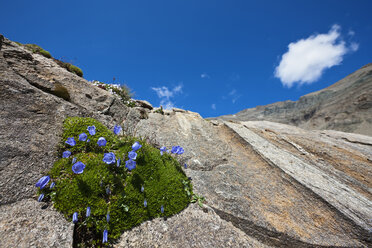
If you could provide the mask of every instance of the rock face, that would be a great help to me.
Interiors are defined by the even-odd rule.
[[[57,158],[55,152],[61,133],[62,122],[66,116],[89,116],[97,119],[109,127],[122,123],[126,133],[143,137],[158,147],[179,145],[185,148],[185,153],[177,157],[180,162],[187,165],[186,173],[192,180],[195,193],[206,198],[203,209],[194,203],[180,213],[167,219],[157,219],[146,222],[124,233],[114,247],[349,247],[372,247],[372,138],[364,135],[332,131],[307,131],[297,127],[265,121],[252,121],[246,122],[202,119],[199,114],[179,109],[158,113],[147,104],[128,108],[112,95],[60,67],[52,60],[30,52],[0,36],[0,237],[0,247],[73,247],[73,226],[51,207],[37,202],[35,183],[52,165]]]
[[[298,101],[285,101],[243,110],[233,115],[228,115],[217,117],[226,120],[249,121],[257,121],[264,120],[276,122],[298,126],[307,129],[316,129],[320,130],[329,129],[347,132],[358,133],[372,136],[372,63],[370,63],[336,83],[325,89],[302,96]]]

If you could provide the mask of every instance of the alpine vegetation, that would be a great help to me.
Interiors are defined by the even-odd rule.
[[[80,247],[94,247],[109,246],[125,231],[147,220],[159,217],[166,217],[178,213],[190,203],[192,198],[192,186],[190,181],[183,172],[182,167],[173,155],[169,153],[162,153],[167,150],[163,146],[160,151],[144,141],[131,136],[119,135],[122,129],[117,124],[112,132],[99,122],[91,118],[70,117],[65,120],[63,133],[59,148],[60,159],[56,162],[47,175],[40,178],[35,185],[39,189],[38,201],[51,201],[56,209],[63,213],[66,219],[73,222],[75,226],[74,242]],[[171,150],[173,154],[180,155],[184,153],[184,149],[179,146],[173,146]]]

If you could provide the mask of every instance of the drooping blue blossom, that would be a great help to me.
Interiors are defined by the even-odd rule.
[[[181,147],[180,146],[177,152],[178,155],[180,155],[184,153],[184,149]]]
[[[165,146],[164,146],[160,148],[160,153],[162,156],[165,151],[166,153],[166,149],[167,150]]]
[[[78,213],[76,212],[74,212],[73,217],[73,222],[75,225],[78,221]]]
[[[136,151],[142,147],[142,146],[137,140],[132,146],[132,150],[135,151]]]
[[[117,167],[120,167],[121,163],[121,159],[119,159],[121,158],[117,159]]]
[[[161,207],[161,213],[164,213],[164,208],[162,204]]]
[[[52,182],[50,186],[50,189],[53,189],[55,186],[55,182]]]
[[[107,164],[114,164],[116,162],[116,158],[114,153],[112,152],[108,152],[110,153],[104,153],[103,162],[105,162]]]
[[[184,167],[186,170],[187,168],[187,164],[185,162]]]
[[[88,126],[87,131],[88,129],[89,134],[93,136],[94,135],[96,134],[96,129],[94,125],[92,126]]]
[[[115,124],[114,130],[114,134],[118,135],[120,132],[122,128],[120,127],[122,126],[116,125]]]
[[[141,191],[143,194],[144,190],[144,186],[141,186]]]
[[[147,207],[147,200],[145,198],[144,203],[144,207]]]
[[[109,213],[107,213],[106,218],[107,222],[111,221],[110,220],[110,216]]]
[[[41,189],[42,189],[48,184],[50,180],[50,176],[43,176],[43,177],[39,179],[37,183],[36,182],[35,186],[40,188]]]
[[[40,196],[38,198],[38,202],[41,202],[43,200],[44,196],[44,194],[40,194]]]
[[[92,207],[88,206],[86,212],[86,217],[90,217],[91,212],[91,208]]]
[[[79,141],[86,141],[88,136],[87,135],[86,133],[81,133],[79,136]]]
[[[111,194],[111,191],[109,187],[106,188],[106,193],[107,195]]]
[[[182,147],[178,146],[173,146],[171,150],[171,153],[179,154],[180,155],[184,153],[184,149]]]
[[[126,163],[125,167],[130,171],[134,169],[135,169],[136,165],[136,162],[135,161],[130,159],[131,160],[127,160]]]
[[[72,170],[75,174],[79,174],[83,173],[83,172],[85,168],[85,164],[80,161],[76,162],[72,167]]]
[[[75,146],[76,145],[76,141],[75,141],[74,137],[71,137],[67,138],[67,141],[65,143],[71,146]]]
[[[104,243],[108,242],[107,238],[108,240],[108,232],[106,228],[103,233],[103,239],[102,243]]]
[[[72,164],[75,164],[77,160],[75,157],[72,159]]]
[[[106,146],[107,141],[106,140],[104,137],[100,137],[97,142],[98,145],[101,146]]]
[[[132,160],[135,160],[137,156],[137,153],[135,151],[132,151],[128,152],[128,158]]]
[[[71,152],[67,150],[63,152],[62,157],[63,158],[68,158],[71,154]]]

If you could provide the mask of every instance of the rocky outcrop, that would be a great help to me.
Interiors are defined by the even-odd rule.
[[[147,104],[129,108],[124,105],[112,95],[60,67],[52,60],[37,54],[33,54],[7,39],[0,42],[0,184],[0,247],[72,247],[74,227],[50,206],[36,202],[35,182],[50,169],[57,156],[55,152],[61,133],[62,122],[66,116],[88,116],[96,118],[110,128],[119,123],[124,127],[125,132],[145,138],[157,147],[179,145],[185,148],[185,153],[177,157],[180,162],[187,165],[185,171],[192,180],[195,193],[206,198],[203,208],[194,203],[179,214],[166,219],[155,219],[144,223],[124,233],[115,246],[120,247],[344,247],[368,247],[372,245],[371,235],[372,203],[372,141],[370,136],[333,131],[308,131],[288,125],[264,121],[245,122],[220,120],[204,120],[196,113],[179,109],[161,112]]]
[[[127,114],[128,108],[106,91],[93,86],[83,79],[67,71],[59,66],[51,59],[46,58],[38,54],[34,54],[13,42],[3,38],[1,43],[0,58],[0,197],[1,214],[0,225],[1,247],[31,247],[27,244],[34,244],[34,247],[67,247],[72,245],[72,233],[71,224],[66,222],[63,217],[48,209],[42,209],[35,199],[36,193],[35,184],[39,178],[49,170],[57,159],[56,147],[62,133],[62,122],[68,116],[88,116],[96,118],[110,127],[123,121]],[[58,230],[67,232],[57,235]],[[55,224],[61,225],[56,229]],[[60,221],[54,221],[58,217]],[[56,239],[47,245],[52,239]],[[39,221],[41,226],[37,226]]]
[[[329,87],[319,91],[311,93],[301,97],[298,101],[285,101],[243,110],[235,114],[217,117],[226,120],[249,121],[257,121],[264,120],[276,122],[298,126],[307,129],[316,129],[320,130],[329,129],[347,132],[358,133],[372,136],[372,63],[365,66]]]
[[[206,197],[208,206],[222,219],[230,222],[248,236],[257,240],[264,245],[279,247],[322,247],[328,246],[351,247],[366,247],[371,243],[369,231],[371,227],[372,207],[371,181],[372,169],[371,138],[367,136],[330,131],[306,131],[302,129],[282,124],[267,122],[247,122],[205,121],[198,114],[186,111],[185,113],[175,112],[169,115],[150,113],[148,119],[141,120],[136,127],[138,135],[150,138],[160,145],[170,146],[178,144],[184,147],[186,152],[180,160],[188,165],[186,172],[193,180],[194,189],[197,193]],[[142,239],[148,238],[155,242],[155,236],[148,235]],[[128,235],[134,235],[131,230]]]

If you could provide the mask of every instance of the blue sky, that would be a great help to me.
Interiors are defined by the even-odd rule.
[[[82,69],[87,80],[97,80],[110,83],[116,78],[116,82],[125,83],[134,91],[136,99],[146,99],[155,106],[163,105],[174,106],[200,113],[204,117],[209,117],[235,113],[243,109],[285,100],[296,100],[303,95],[327,87],[368,63],[372,63],[372,18],[370,14],[372,1],[244,1],[224,1],[182,0],[160,1],[146,0],[126,1],[4,1],[0,1],[0,33],[9,39],[23,43],[34,43],[51,52],[53,56],[75,64]]]

